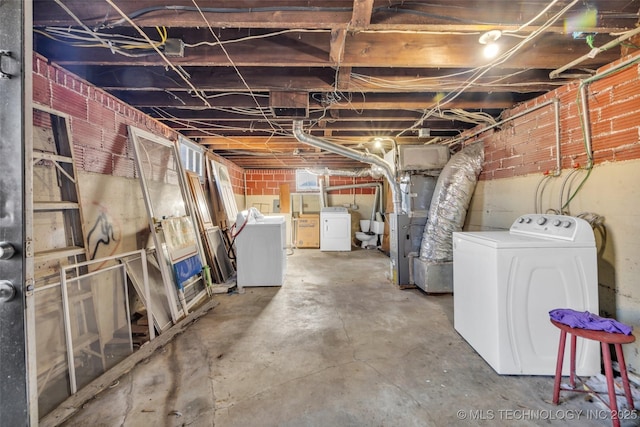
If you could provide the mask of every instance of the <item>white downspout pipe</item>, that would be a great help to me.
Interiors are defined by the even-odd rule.
[[[293,120],[293,133],[298,141],[318,148],[359,161],[377,166],[381,169],[391,188],[393,199],[394,212],[398,213],[402,213],[401,193],[399,183],[396,181],[392,166],[383,159],[378,156],[368,153],[355,150],[326,141],[303,132],[303,122],[300,120]]]

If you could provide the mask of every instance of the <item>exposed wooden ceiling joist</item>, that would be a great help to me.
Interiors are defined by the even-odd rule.
[[[478,43],[480,33],[454,34],[393,33],[391,38],[389,33],[367,32],[348,34],[344,37],[344,49],[338,58],[331,58],[331,32],[300,32],[263,39],[255,39],[226,45],[224,51],[218,46],[201,46],[185,49],[184,57],[171,57],[171,61],[175,66],[204,67],[230,67],[258,67],[268,63],[270,67],[325,67],[335,65],[354,67],[441,68],[481,67],[487,64]],[[67,54],[68,47],[39,37],[38,44],[43,54],[53,61],[65,66],[71,66],[79,64],[102,66],[165,66],[164,60],[151,52],[147,55],[134,57],[115,54],[106,46],[81,49],[72,58]],[[573,43],[569,50],[558,41],[565,36],[547,34],[537,39],[536,43],[524,47],[500,66],[515,69],[527,69],[532,68],[553,69],[566,62],[568,52],[578,58],[592,50],[586,42]],[[585,61],[585,66],[614,58],[617,53],[604,51],[601,57]],[[504,50],[512,49],[520,40],[515,37],[503,40]],[[610,41],[613,37],[603,36],[604,43]],[[201,37],[207,39],[207,33],[203,29]],[[169,33],[176,32],[181,29],[171,29]]]
[[[291,120],[274,116],[269,96],[275,92],[286,99],[288,91],[308,96],[308,116],[304,121],[305,131],[356,147],[377,134],[395,137],[399,143],[439,142],[447,139],[418,138],[419,129],[440,129],[454,132],[497,119],[501,111],[567,83],[565,79],[550,80],[548,73],[588,53],[593,54],[567,74],[586,76],[604,65],[639,48],[632,43],[602,51],[596,49],[638,24],[640,0],[593,0],[588,3],[571,0],[470,0],[462,3],[443,0],[390,2],[386,0],[279,0],[267,2],[256,0],[136,0],[111,0],[119,10],[104,2],[79,0],[34,0],[34,48],[42,55],[243,167],[354,167],[360,163],[324,152],[307,152],[291,135]],[[501,58],[494,61],[481,56],[480,35],[488,30],[500,30]],[[142,30],[163,54],[164,58],[140,37]],[[71,13],[59,6],[61,1]]]

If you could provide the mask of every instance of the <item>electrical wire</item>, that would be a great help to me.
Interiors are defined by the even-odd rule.
[[[171,6],[146,8],[128,15],[129,19],[134,19],[149,12],[162,9],[169,10],[178,10],[199,11],[205,22],[206,20],[203,11],[212,12],[229,13],[242,12],[242,9],[220,8],[202,8],[194,1],[194,7]],[[194,44],[186,44],[184,46],[193,47],[205,44],[212,46],[219,45],[221,46],[227,43],[239,42],[256,38],[270,37],[291,32],[299,32],[303,31],[310,32],[324,32],[327,30],[286,30],[260,35],[245,37],[233,40],[226,41],[222,41],[216,36],[208,22],[207,23],[212,34],[216,38],[216,42],[202,42]],[[333,94],[324,99],[331,105],[339,102],[340,99],[348,99],[347,103],[351,104],[351,98],[340,96],[344,94],[336,90]],[[264,12],[269,11],[282,10],[282,8],[253,8],[245,12]],[[552,6],[558,0],[555,0],[535,17],[526,24],[521,26],[519,30],[530,24]],[[193,88],[196,97],[203,99],[210,98]],[[154,44],[145,42],[141,45],[135,47],[144,48],[148,48]],[[167,39],[166,30],[164,28],[164,36],[161,41],[156,47],[163,44]],[[271,123],[262,110],[258,110],[257,115],[262,115],[267,122]],[[334,11],[339,9],[345,11],[352,8],[321,8],[326,11],[330,9]],[[399,11],[401,9],[395,8],[377,8],[380,10],[384,9],[387,10]],[[95,35],[85,27],[85,32],[94,37]],[[225,50],[225,53],[235,69],[235,65]],[[471,70],[457,74],[462,75],[468,74]],[[110,44],[100,43],[104,47],[110,47]],[[495,82],[489,82],[484,85],[493,85]],[[124,17],[120,22],[124,22],[128,19]],[[184,79],[184,70],[180,74]],[[351,108],[359,113],[363,111]],[[246,87],[251,91],[246,82],[244,82]],[[408,2],[407,5],[412,4],[421,4]],[[292,10],[292,8],[283,8],[286,10]],[[308,10],[308,8],[299,8],[302,10]],[[442,79],[442,76],[434,78]],[[176,99],[180,98],[172,94]],[[513,32],[517,30],[511,30],[508,32]],[[450,76],[455,76],[456,74],[451,74]],[[119,53],[124,53],[118,50]],[[364,100],[364,93],[362,93],[363,97]],[[422,12],[412,11],[418,13]],[[236,71],[239,72],[236,67]],[[108,2],[113,5],[110,1]],[[475,121],[470,122],[475,123]]]
[[[214,137],[230,141],[244,146],[248,149],[255,149],[255,145],[246,143],[212,131],[202,127],[193,125],[195,124],[211,126],[211,123],[197,120],[187,119],[181,119],[172,115],[158,107],[152,107],[152,111],[154,111],[156,115],[161,117],[157,120],[165,122],[171,122],[187,128],[195,130],[208,136]],[[283,153],[272,149],[268,144],[268,141],[273,137],[273,133],[264,143],[265,148],[273,158],[282,164],[282,166],[286,166],[286,164],[281,158],[277,157]],[[244,128],[236,128],[219,126],[218,129],[224,129],[247,130]],[[284,130],[278,135],[287,136],[290,134]]]
[[[113,34],[90,31],[84,29],[53,27],[46,27],[42,30],[34,28],[34,32],[61,43],[80,48],[105,48],[110,49],[113,53],[117,53],[128,56],[143,56],[141,55],[134,55],[122,50],[146,50],[150,53],[155,53],[152,48],[154,45],[158,47],[163,46],[168,38],[166,27],[156,27],[160,37],[160,41],[154,42],[150,45],[146,40],[139,38],[118,34]],[[101,42],[96,42],[96,38],[100,38]],[[92,41],[96,43],[89,43]]]
[[[116,53],[128,57],[132,57],[132,58],[148,56],[151,54],[156,54],[150,48],[148,53],[131,53],[113,46],[105,45],[82,45],[74,43],[70,43],[64,40],[53,36],[45,32],[35,29],[34,28],[34,33],[41,34],[46,37],[59,42],[76,47],[88,48],[97,47],[110,49],[112,53]]]
[[[179,5],[162,5],[148,7],[132,12],[126,17],[133,20],[153,12],[163,11],[198,12],[201,14],[208,13],[226,14],[249,13],[255,14],[281,12],[321,12],[338,13],[343,12],[348,13],[353,11],[353,7],[326,7],[298,6],[273,6],[249,8],[230,8],[189,6]],[[445,21],[478,25],[500,25],[496,22],[487,22],[468,19],[462,19],[440,14],[434,14],[420,10],[398,7],[401,6],[432,6],[421,2],[402,1],[397,5],[376,7],[372,9],[372,14],[387,12],[398,14],[408,14]],[[124,18],[110,23],[103,23],[102,27],[122,25]]]
[[[467,89],[476,81],[494,67],[505,62],[514,54],[530,41],[563,15],[565,11],[574,5],[579,0],[574,0],[574,1],[557,14],[546,23],[535,31],[527,38],[501,56],[496,60],[484,67],[478,67],[477,71],[474,76],[470,79],[459,89],[451,96],[444,100],[439,101],[437,107],[438,107],[445,103],[451,102]],[[428,117],[434,109],[425,113],[424,118]],[[420,121],[412,126],[415,127],[421,125],[422,121]]]
[[[225,40],[223,41],[219,40],[214,42],[204,41],[196,43],[185,43],[184,46],[189,48],[193,48],[205,45],[212,47],[242,42],[259,39],[262,39],[290,33],[327,33],[331,31],[323,29],[288,29],[284,30],[257,35],[241,37],[241,38]]]
[[[246,81],[244,77],[230,56],[228,52],[221,43],[220,47],[245,87],[246,87],[253,99],[256,105],[260,108],[260,105],[251,88]],[[220,40],[213,29],[196,0],[192,0],[193,5],[197,9],[203,20],[206,24],[210,32],[219,44]],[[274,132],[277,132],[273,124],[266,114],[260,110],[262,112],[262,116],[271,127]]]
[[[469,112],[465,110],[461,109],[448,109],[450,110],[437,111],[437,115],[441,118],[460,121],[468,123],[477,124],[488,124],[493,125],[497,123],[496,119],[489,114],[481,111],[477,112]]]
[[[557,0],[553,0],[552,2],[534,17],[530,20],[524,24],[521,25],[518,29],[514,30],[506,30],[502,31],[503,34],[516,33],[521,31],[530,25],[537,20],[542,16],[553,6],[559,1]]]
[[[159,116],[158,120],[162,121],[171,122],[185,127],[189,129],[201,131],[210,136],[223,137],[223,135],[207,130],[212,128],[222,130],[247,130],[243,127],[237,127],[218,125],[209,121],[190,119],[182,119],[172,115],[158,107],[152,107],[151,109]],[[240,143],[244,145],[248,148],[250,148],[255,145],[244,144],[229,137],[224,137],[236,143]],[[281,132],[277,134],[285,137],[289,135],[288,131],[281,127]]]
[[[112,0],[105,0],[108,4],[112,6],[132,27],[136,29],[145,40],[151,45],[153,45],[153,43],[139,26],[129,18],[127,16]],[[198,93],[198,91],[188,78],[160,51],[158,47],[152,46],[170,68],[176,72],[195,93]],[[210,103],[204,98],[198,97],[209,107],[211,107]]]
[[[94,36],[94,37],[98,42],[108,48],[108,44],[104,40],[100,39],[97,35],[93,35],[93,33],[75,14],[60,0],[54,0],[56,4],[57,4],[75,21],[86,31]]]
[[[580,0],[574,0],[562,9],[534,31],[526,38],[493,61],[486,65],[477,67],[470,78],[462,84],[453,92],[446,94],[443,99],[437,102],[435,106],[425,110],[423,116],[410,127],[400,132],[396,137],[400,137],[405,133],[421,126],[424,121],[434,113],[438,108],[451,102],[458,97],[489,71],[497,66],[502,64],[512,57],[517,52],[539,35],[559,19],[572,7]]]
[[[319,12],[323,11],[328,12],[349,12],[353,9],[349,7],[296,7],[298,6],[290,7],[285,6],[275,7],[239,8],[224,8],[204,7],[202,8],[197,5],[192,6],[172,5],[163,5],[161,6],[153,6],[141,9],[130,13],[126,18],[133,19],[138,18],[146,14],[158,11],[169,10],[187,12],[197,12],[201,14],[208,13],[216,13],[220,14],[231,13],[256,13],[287,12],[301,12],[308,11]],[[115,26],[122,24],[124,20],[120,20],[108,25]]]
[[[471,74],[478,69],[473,69],[446,75],[427,77],[429,76],[407,79],[387,79],[355,73],[351,73],[352,85],[369,86],[373,86],[387,89],[412,90],[442,92],[450,90],[454,90],[460,87],[460,81],[452,79],[459,76]],[[501,83],[501,81],[531,70],[518,70],[520,71],[499,76],[492,80],[484,82],[480,81],[472,82],[471,87],[476,87],[481,88],[490,87],[495,89],[498,86],[512,89],[513,92],[515,88],[523,88],[522,93],[530,92],[526,88],[530,86],[560,86],[564,83],[558,82],[535,81],[508,83]]]
[[[272,135],[279,134],[274,125],[257,102],[256,97],[265,95],[257,95],[253,93],[234,63],[223,46],[228,43],[235,43],[258,38],[270,37],[293,32],[324,32],[328,30],[287,30],[223,41],[218,38],[206,18],[204,12],[210,13],[269,12],[287,10],[293,10],[294,8],[279,8],[275,7],[244,9],[222,8],[202,8],[193,0],[194,7],[180,6],[161,6],[148,8],[137,11],[127,16],[110,0],[105,0],[124,17],[116,23],[128,22],[138,30],[145,40],[129,37],[131,44],[124,44],[124,40],[129,36],[121,36],[122,40],[117,41],[122,44],[115,50],[119,53],[126,54],[122,49],[148,49],[152,46],[182,79],[186,81],[192,89],[191,95],[203,100],[209,107],[210,105],[206,100],[212,97],[224,96],[222,94],[208,96],[202,91],[198,91],[187,79],[188,74],[179,67],[174,67],[158,49],[166,42],[167,36],[166,27],[162,33],[158,28],[161,38],[161,42],[153,42],[131,20],[150,12],[160,10],[198,11],[207,24],[217,42],[203,42],[192,44],[184,44],[188,47],[194,47],[206,44],[212,46],[221,46],[225,54],[232,65],[256,102],[258,109],[250,113],[258,116],[262,116],[272,128]],[[439,114],[441,118],[454,111],[449,109],[447,114],[439,110],[444,103],[450,102],[471,86],[493,85],[498,81],[509,77],[503,76],[492,82],[483,83],[478,81],[488,70],[505,61],[518,49],[533,38],[535,31],[521,43],[508,52],[509,56],[503,55],[503,61],[490,64],[490,68],[484,66],[458,73],[453,73],[445,77],[453,77],[474,74],[461,87],[458,83],[456,94],[441,102],[432,110],[424,113],[419,122],[421,123],[431,114]],[[99,44],[88,45],[85,47],[93,47],[100,46],[114,50],[113,43],[106,42],[100,38],[113,36],[105,34],[97,35],[80,22],[60,1],[56,0],[84,29],[84,33],[91,37],[84,37],[81,32],[70,38],[78,37],[77,41],[96,39]],[[453,114],[455,120],[463,120],[472,123],[496,122],[490,115],[483,113],[481,118],[477,113],[471,113],[459,110]],[[348,105],[352,104],[352,98],[337,90],[322,100],[327,103],[323,113],[327,111],[330,106],[338,103],[345,98]],[[515,30],[506,30],[502,32],[511,34],[521,30],[536,20],[552,7],[559,0],[554,0],[533,18]],[[374,11],[388,11],[413,13],[432,17],[436,16],[413,10],[403,10],[396,7],[375,8]],[[352,8],[312,8],[302,7],[297,9],[307,11],[311,10],[318,11],[339,10],[343,11],[352,10]],[[548,27],[565,11],[578,1],[576,0],[565,8],[545,24],[544,28]],[[371,83],[375,78],[351,73],[352,77],[356,80],[360,78]],[[407,82],[441,79],[446,76],[407,80]],[[51,32],[59,37],[63,29],[55,29]],[[383,79],[376,79],[378,85],[389,84]],[[402,2],[407,5],[422,3],[408,2]],[[242,114],[248,114],[250,110],[244,110]],[[438,18],[447,19],[450,17],[437,16]],[[180,98],[172,94],[177,99],[184,103]],[[359,111],[351,107],[360,114],[363,110]],[[363,101],[365,96],[362,91]],[[415,124],[412,128],[420,124]],[[280,126],[280,131],[284,130]]]

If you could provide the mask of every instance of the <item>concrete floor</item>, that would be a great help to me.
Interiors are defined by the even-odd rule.
[[[403,426],[504,425],[598,426],[611,425],[607,414],[580,394],[567,393],[561,406],[551,405],[553,382],[552,377],[498,376],[453,329],[453,297],[449,295],[427,295],[418,290],[399,290],[388,281],[389,259],[378,251],[357,249],[347,253],[331,253],[314,250],[298,250],[289,257],[286,283],[280,288],[247,288],[244,294],[217,295],[219,304],[171,342],[80,409],[64,426],[206,426]]]

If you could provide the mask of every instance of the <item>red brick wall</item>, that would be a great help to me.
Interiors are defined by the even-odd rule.
[[[591,83],[588,87],[588,99],[594,164],[640,158],[640,65],[634,64],[628,68]],[[505,124],[500,130],[487,132],[478,136],[485,143],[485,163],[480,179],[489,180],[552,171],[556,168],[556,148],[554,114],[554,105],[549,105]],[[577,102],[579,85],[575,82],[561,87],[554,91],[512,109],[505,117],[512,116],[555,97],[560,98],[561,162],[563,169],[585,165],[587,158]],[[615,63],[602,68],[599,72],[603,72],[613,67]]]
[[[217,161],[227,166],[228,171],[230,179],[234,193],[240,195],[244,194],[244,169],[225,159],[221,157],[217,156],[218,157]]]
[[[43,105],[70,116],[70,122],[76,166],[79,170],[129,178],[135,177],[135,163],[132,145],[128,143],[127,126],[131,125],[173,140],[177,140],[177,134],[166,126],[60,67],[50,63],[42,56],[34,54],[33,67],[33,99],[35,103]],[[224,159],[217,159],[228,167],[234,190],[237,194],[243,194],[243,169]]]
[[[251,196],[268,195],[279,195],[279,191],[280,185],[288,183],[291,192],[295,192],[295,170],[275,169],[247,169],[245,171],[247,195]]]
[[[260,195],[279,195],[279,188],[281,184],[289,184],[290,192],[296,192],[296,171],[288,169],[245,169],[246,177],[247,195],[251,196]],[[331,176],[329,178],[329,186],[334,186],[347,185],[371,182],[381,182],[381,180],[376,181],[371,178]],[[329,192],[329,194],[374,194],[375,188],[358,188],[354,189],[338,190]]]
[[[370,177],[357,177],[329,176],[329,186],[337,186],[358,184],[376,182],[383,182],[383,179],[376,180]],[[359,188],[347,189],[331,191],[327,194],[343,194],[350,195],[354,194],[359,195],[373,195],[375,192],[375,187],[368,187],[364,188]]]

